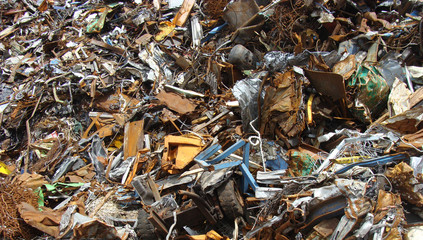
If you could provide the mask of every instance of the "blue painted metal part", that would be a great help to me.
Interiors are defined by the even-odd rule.
[[[250,144],[244,140],[240,140],[234,144],[223,152],[211,160],[207,160],[211,157],[218,151],[221,149],[221,145],[217,144],[211,146],[202,152],[193,159],[203,168],[206,169],[209,169],[217,170],[237,166],[239,166],[242,173],[243,173],[243,177],[242,190],[244,193],[247,192],[249,185],[255,191],[258,185],[249,170],[249,156]],[[226,158],[241,147],[243,147],[243,160],[226,162],[222,163],[218,163]]]
[[[215,158],[209,161],[210,164],[214,164],[226,158],[231,154],[241,147],[242,147],[246,144],[248,144],[243,140],[241,140],[237,142],[220,154]]]
[[[224,27],[228,25],[228,23],[225,23],[221,25],[212,29],[207,35],[207,36],[202,39],[201,42],[202,43],[209,41],[214,35],[221,31]]]
[[[199,162],[209,158],[215,153],[219,150],[221,149],[221,145],[217,144],[211,146],[199,154],[195,157],[195,161]]]
[[[241,170],[243,174],[243,187],[242,191],[245,193],[246,193],[248,189],[248,185],[249,187],[250,185],[254,192],[259,187],[254,178],[250,172],[248,168],[245,164],[241,164],[240,167]]]
[[[206,160],[209,158],[219,150],[221,149],[221,146],[217,144],[212,146],[208,148],[193,159],[203,167],[203,168],[207,168],[212,166],[213,165],[214,169],[221,169],[225,167],[220,167],[214,164],[226,158],[231,154],[241,147],[248,143],[243,140],[239,140],[239,141],[230,147],[213,159],[209,160]],[[228,167],[234,166],[232,164],[226,165],[229,163],[221,163],[224,165]]]
[[[380,165],[384,165],[390,162],[401,160],[407,160],[409,159],[409,155],[405,153],[401,153],[399,154],[391,155],[379,157],[364,161],[355,163],[353,163],[335,172],[335,174],[340,174],[345,172],[351,169],[356,166],[368,167],[372,167]]]
[[[248,185],[251,185],[252,188],[255,193],[257,182],[256,184],[255,180],[249,171],[249,155],[250,145],[248,142],[245,146],[244,144],[243,155],[243,163],[240,167],[244,177],[243,176],[242,183],[242,192],[245,193],[246,193],[248,189]],[[251,178],[252,180],[249,179]],[[246,172],[245,170],[246,168]]]

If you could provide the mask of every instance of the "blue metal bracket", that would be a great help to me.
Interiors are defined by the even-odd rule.
[[[245,194],[247,192],[249,185],[255,192],[258,186],[258,185],[249,170],[249,156],[250,144],[244,140],[240,140],[234,144],[213,159],[209,159],[218,151],[221,149],[221,145],[217,144],[211,146],[199,154],[193,159],[203,168],[211,171],[237,166],[239,166],[243,176],[242,190]],[[225,162],[223,163],[219,163],[241,147],[243,147],[243,160]]]

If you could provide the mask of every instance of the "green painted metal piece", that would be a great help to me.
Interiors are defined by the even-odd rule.
[[[383,78],[379,72],[374,66],[370,66],[367,62],[359,66],[355,74],[348,83],[348,87],[356,87],[358,91],[352,110],[353,115],[359,119],[363,122],[368,123],[379,115],[386,107],[389,94],[389,87],[387,83]]]

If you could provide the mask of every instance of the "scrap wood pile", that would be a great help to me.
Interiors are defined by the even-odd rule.
[[[0,190],[0,237],[12,239],[300,239],[418,239],[423,229],[423,153],[423,49],[422,30],[423,2],[415,0],[390,1],[354,0],[233,0],[156,0],[144,1],[2,0],[0,35],[1,72],[0,93]]]

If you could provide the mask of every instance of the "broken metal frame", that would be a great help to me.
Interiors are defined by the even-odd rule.
[[[243,193],[247,192],[249,185],[255,193],[259,187],[253,176],[249,170],[249,155],[250,143],[244,140],[240,140],[234,144],[213,159],[209,159],[217,152],[223,147],[219,143],[211,146],[196,156],[194,160],[203,168],[210,171],[222,169],[237,166],[239,166],[241,171],[243,175],[243,179],[242,188]],[[218,163],[223,160],[229,156],[243,146],[243,160],[224,162]]]
[[[177,222],[175,226],[178,228],[185,226],[189,226],[195,223],[200,223],[206,220],[212,225],[215,225],[219,220],[223,218],[222,214],[219,210],[212,206],[204,199],[195,193],[181,190],[179,190],[178,194],[187,196],[188,198],[192,199],[195,204],[191,207],[187,209],[181,211],[173,212],[176,213]],[[172,225],[172,220],[174,223],[174,216],[163,218],[155,211],[152,209],[149,210],[150,215],[148,219],[152,224],[160,235],[165,236],[169,233],[171,227],[168,230],[168,226]]]
[[[317,170],[312,173],[314,174],[318,174],[321,172],[330,165],[330,159],[336,159],[339,153],[340,155],[341,151],[347,144],[352,143],[363,141],[371,141],[382,140],[380,139],[384,136],[380,134],[373,134],[375,135],[368,136],[352,137],[344,139],[341,142],[329,155],[322,163]]]

